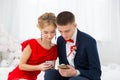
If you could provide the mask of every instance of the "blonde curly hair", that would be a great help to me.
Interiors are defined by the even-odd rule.
[[[41,29],[43,29],[45,27],[49,25],[53,25],[56,29],[57,25],[56,27],[56,17],[54,13],[45,13],[39,17],[38,18],[38,22],[37,27]]]

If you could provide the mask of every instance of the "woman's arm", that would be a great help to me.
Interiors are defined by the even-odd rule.
[[[27,45],[24,49],[22,55],[20,59],[19,68],[21,70],[29,71],[42,70],[43,71],[51,68],[52,66],[49,65],[49,66],[44,63],[42,63],[38,65],[31,65],[27,64],[27,62],[31,55],[32,50],[31,49],[29,45]]]

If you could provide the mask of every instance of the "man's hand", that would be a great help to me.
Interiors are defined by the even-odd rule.
[[[73,67],[69,65],[66,65],[70,68],[66,69],[63,69],[59,68],[59,73],[62,75],[60,76],[67,77],[72,77],[76,75],[77,73],[76,69]]]

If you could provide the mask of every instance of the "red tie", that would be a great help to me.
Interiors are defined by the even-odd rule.
[[[70,39],[65,41],[68,42],[74,43],[74,40]]]

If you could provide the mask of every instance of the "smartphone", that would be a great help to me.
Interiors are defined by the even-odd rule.
[[[69,69],[69,67],[67,65],[63,64],[62,64],[58,66],[59,68],[64,69]]]
[[[45,61],[45,64],[48,65],[53,65],[53,61]]]

